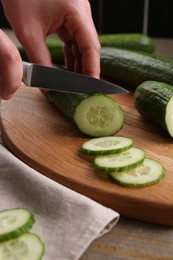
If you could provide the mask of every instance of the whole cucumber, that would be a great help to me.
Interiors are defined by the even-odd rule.
[[[150,120],[161,128],[165,130],[172,138],[173,136],[173,86],[162,82],[152,81],[145,81],[137,87],[134,93],[134,98],[135,106],[139,113],[146,118]]]
[[[142,51],[144,52],[153,53],[155,49],[155,43],[154,39],[146,35],[138,33],[122,33],[120,34],[103,34],[99,35],[99,39],[102,47],[112,47],[130,50]]]
[[[162,57],[152,54],[141,52],[132,51],[115,48],[106,47],[101,49],[101,75],[106,78],[125,83],[130,86],[136,87],[143,82],[148,80],[152,80],[164,82],[169,84],[173,84],[173,60],[168,58]]]

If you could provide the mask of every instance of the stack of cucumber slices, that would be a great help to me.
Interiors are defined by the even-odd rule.
[[[38,235],[33,233],[29,232],[35,222],[33,214],[28,210],[24,208],[10,208],[12,209],[7,209],[0,211],[0,259],[7,260],[13,259],[20,260],[41,260],[44,253],[44,244]]]
[[[85,154],[94,156],[94,167],[98,170],[106,173],[117,183],[123,186],[136,187],[142,187],[151,185],[156,183],[160,181],[165,175],[165,169],[161,163],[151,158],[147,157],[143,149],[137,147],[133,147],[133,141],[130,137],[116,136],[109,136],[107,137],[93,138],[83,144],[81,150]]]

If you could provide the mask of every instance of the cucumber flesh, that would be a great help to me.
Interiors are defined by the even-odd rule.
[[[37,235],[32,233],[26,233],[20,236],[20,237],[8,240],[1,243],[0,244],[0,259],[7,260],[40,260],[42,257],[44,253],[44,245],[43,243]]]
[[[172,96],[169,101],[167,105],[166,112],[165,123],[166,121],[166,129],[170,136],[173,137],[173,96]]]
[[[144,162],[142,164],[135,168],[128,171],[120,172],[122,173],[115,172],[111,172],[110,175],[113,180],[119,184],[123,186],[136,187],[142,187],[151,185],[159,182],[165,175],[165,170],[161,163],[155,160],[149,158],[145,158]]]
[[[114,100],[110,97],[106,95],[100,94],[92,94],[94,95],[89,95],[88,97],[81,101],[79,105],[76,107],[74,115],[74,120],[77,126],[81,132],[89,136],[98,137],[110,136],[116,133],[123,127],[124,121],[124,113],[122,109],[115,100]]]
[[[29,230],[33,225],[35,221],[34,217],[32,213],[26,209],[22,208],[14,208],[10,209],[7,209],[0,212],[0,242],[14,238],[19,236],[23,234]]]
[[[82,145],[81,151],[86,154],[93,155],[103,155],[119,153],[128,149],[132,146],[133,142],[134,141],[130,138],[121,136],[108,136],[106,137],[94,138],[86,142]]]
[[[115,172],[113,171],[119,172],[134,168],[135,167],[139,165],[144,161],[145,155],[144,151],[141,149],[136,147],[132,147],[132,148],[118,154],[98,156],[95,157],[94,162],[94,166],[99,170],[107,172]]]

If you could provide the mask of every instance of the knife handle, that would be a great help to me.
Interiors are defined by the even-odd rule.
[[[32,69],[32,64],[28,62],[23,61],[23,82],[27,85],[29,85],[28,79],[30,78],[28,74],[29,74],[31,67]]]

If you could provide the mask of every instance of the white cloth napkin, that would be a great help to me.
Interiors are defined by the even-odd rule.
[[[31,231],[39,235],[45,244],[45,253],[43,259],[46,260],[74,260],[79,259],[93,240],[109,231],[117,222],[119,218],[119,214],[116,212],[99,204],[92,200],[57,183],[37,172],[25,164],[8,151],[4,146],[0,144],[0,210],[17,207],[24,207],[32,211],[35,217],[36,221]]]

